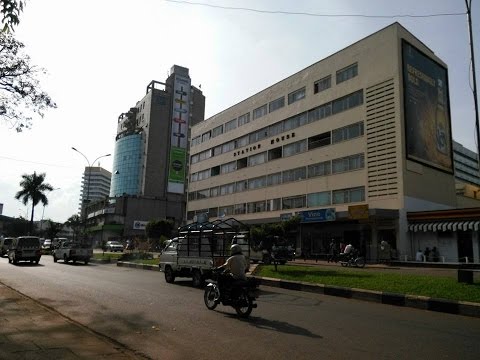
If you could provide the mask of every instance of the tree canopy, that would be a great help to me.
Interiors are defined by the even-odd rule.
[[[0,0],[0,11],[2,18],[2,24],[4,25],[1,31],[6,32],[13,31],[13,28],[19,24],[19,17],[26,3],[26,0]]]
[[[30,175],[26,174],[22,175],[22,179],[20,185],[22,189],[16,193],[15,198],[22,201],[25,206],[29,202],[27,201],[32,201],[32,205],[30,225],[30,231],[32,234],[33,230],[34,208],[40,201],[44,206],[48,205],[48,199],[45,194],[46,191],[52,191],[53,187],[49,184],[44,182],[46,175],[45,173],[38,174],[38,176],[36,172]]]
[[[56,104],[47,93],[41,90],[39,83],[38,75],[46,73],[44,69],[31,65],[29,56],[23,52],[24,44],[18,41],[10,34],[4,32],[0,32],[0,119],[5,123],[19,132],[26,128],[31,128],[32,117],[36,115],[43,117],[46,109],[51,108],[56,108]]]

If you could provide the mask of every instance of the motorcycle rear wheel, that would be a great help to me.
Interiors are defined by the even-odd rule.
[[[238,315],[243,318],[247,318],[251,313],[253,308],[253,302],[252,298],[249,297],[246,291],[247,290],[242,290],[238,297],[238,303],[243,305],[239,306],[236,306],[235,309]]]
[[[217,307],[218,303],[216,299],[218,299],[220,296],[218,289],[216,286],[208,286],[205,288],[204,295],[204,301],[206,306],[209,310],[213,310]]]
[[[365,266],[365,261],[364,257],[359,257],[355,259],[355,265],[360,268],[364,268]]]

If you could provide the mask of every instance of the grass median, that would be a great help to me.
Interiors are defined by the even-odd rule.
[[[259,265],[255,273],[256,276],[275,278],[294,281],[299,281],[312,283],[370,290],[389,292],[401,294],[418,295],[445,299],[480,303],[480,282],[476,281],[472,284],[457,283],[457,279],[451,277],[418,275],[408,274],[397,274],[375,270],[361,269],[363,270],[349,269],[327,269],[308,266],[288,265],[278,266],[277,271],[273,265]]]

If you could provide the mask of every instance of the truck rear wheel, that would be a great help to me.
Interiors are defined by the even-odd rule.
[[[169,266],[168,265],[165,269],[165,281],[168,283],[173,283],[175,279],[175,276],[173,271],[171,267]]]

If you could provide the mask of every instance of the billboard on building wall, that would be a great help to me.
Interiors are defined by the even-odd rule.
[[[450,111],[447,69],[424,54],[403,39],[402,41],[403,74],[404,90],[404,101],[406,154],[409,159],[452,173],[453,168]]]
[[[171,143],[169,163],[168,188],[168,192],[177,193],[184,193],[185,181],[185,174],[186,152],[188,144],[188,131],[190,112],[190,95],[191,81],[189,77],[181,76],[175,73],[173,92],[171,130]]]

